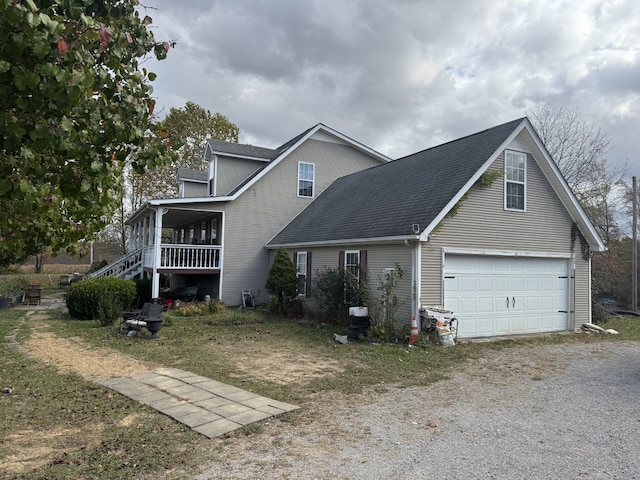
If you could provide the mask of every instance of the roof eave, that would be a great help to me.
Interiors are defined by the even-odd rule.
[[[404,235],[400,236],[392,236],[367,238],[341,239],[324,241],[298,242],[291,242],[267,244],[266,249],[291,248],[331,247],[361,245],[375,245],[384,244],[403,243],[406,241],[415,241],[422,240],[420,236],[416,235]]]

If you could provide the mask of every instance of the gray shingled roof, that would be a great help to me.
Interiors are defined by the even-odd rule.
[[[337,179],[287,226],[270,241],[268,245],[279,245],[404,236],[413,235],[412,224],[420,224],[421,231],[428,226],[472,177],[524,120],[517,120],[407,156],[400,159]]]
[[[177,176],[178,180],[190,180],[201,181],[208,182],[208,171],[204,171],[191,169],[183,167],[179,167],[177,172]]]
[[[258,158],[271,160],[277,157],[280,153],[278,150],[244,144],[242,144],[212,139],[208,139],[207,142],[212,151],[219,153],[224,153],[246,157]]]

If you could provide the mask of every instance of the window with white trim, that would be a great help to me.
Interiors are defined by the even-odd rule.
[[[506,151],[505,154],[505,209],[512,210],[525,211],[526,207],[526,154],[518,152]]]
[[[360,280],[360,253],[359,249],[354,251],[345,251],[345,259],[344,270],[351,272],[358,281]]]
[[[296,269],[298,280],[298,295],[303,296],[307,296],[307,252],[296,252]]]
[[[314,197],[315,169],[315,165],[311,163],[299,162],[298,165],[298,196],[303,197]]]

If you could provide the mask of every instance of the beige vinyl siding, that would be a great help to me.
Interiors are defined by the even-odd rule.
[[[400,323],[410,326],[411,318],[411,314],[412,256],[413,248],[402,244],[396,245],[384,245],[370,246],[366,247],[367,252],[367,264],[369,275],[370,292],[372,299],[372,313],[375,313],[375,299],[379,299],[382,292],[379,290],[383,277],[383,272],[385,268],[393,268],[398,264],[403,272],[403,276],[398,282],[395,289],[394,294],[396,301],[394,313],[395,319]]]
[[[504,178],[499,178],[490,186],[475,186],[459,207],[456,215],[445,218],[423,246],[422,253],[422,303],[443,303],[442,281],[443,248],[471,249],[492,251],[529,252],[555,254],[571,254],[571,229],[573,222],[545,177],[532,155],[527,154],[526,211],[505,211],[504,206]],[[579,244],[575,244],[576,279],[576,324],[588,322],[590,306],[587,301],[589,288],[588,265],[582,258]],[[504,171],[504,151],[492,165],[491,170]],[[521,151],[528,147],[523,143],[511,144],[510,149]]]
[[[208,196],[208,186],[206,183],[188,182],[184,182],[184,191],[183,198],[199,198]]]
[[[264,166],[266,162],[250,160],[246,159],[231,157],[218,156],[216,172],[217,177],[216,182],[216,196],[225,196],[260,168]]]
[[[294,252],[299,251],[312,252],[312,266],[310,274],[312,275],[312,289],[318,274],[330,269],[335,269],[339,267],[339,252],[349,250],[367,250],[367,271],[371,301],[369,306],[371,315],[375,317],[376,309],[381,293],[379,288],[383,278],[384,268],[394,268],[397,263],[403,271],[403,277],[398,281],[395,291],[396,302],[394,314],[398,321],[410,325],[411,307],[411,267],[412,249],[400,243],[399,245],[361,245],[288,249],[289,256],[293,259]],[[305,310],[310,311],[318,311],[318,306],[312,295],[305,300]],[[271,262],[275,256],[275,251],[272,251]]]
[[[266,243],[296,215],[314,199],[297,197],[298,171],[298,161],[315,163],[315,190],[316,196],[327,187],[335,178],[366,168],[380,164],[379,160],[375,159],[348,146],[310,139],[285,158],[236,200],[228,204],[225,225],[225,239],[223,281],[223,300],[230,305],[236,305],[241,302],[241,289],[251,289],[254,294],[260,293],[256,298],[256,303],[262,303],[269,299],[264,287],[271,263],[269,254],[265,247]]]

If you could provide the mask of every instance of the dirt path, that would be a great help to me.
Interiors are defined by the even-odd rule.
[[[125,356],[121,353],[107,348],[95,348],[83,343],[80,339],[68,339],[57,337],[54,333],[46,331],[49,326],[46,322],[47,314],[35,314],[30,316],[28,321],[32,322],[32,334],[30,339],[25,343],[24,348],[30,355],[41,362],[55,367],[62,373],[75,373],[86,376],[95,377],[117,377],[130,376],[154,368],[153,364],[142,362]]]

